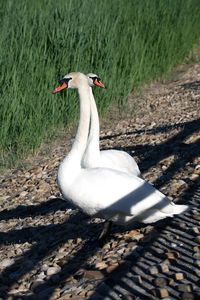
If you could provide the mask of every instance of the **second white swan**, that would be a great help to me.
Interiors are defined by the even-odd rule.
[[[82,163],[84,168],[99,167],[110,168],[141,177],[141,173],[138,166],[136,162],[127,152],[113,149],[111,150],[101,150],[100,152],[99,137],[100,132],[99,125],[99,119],[96,104],[92,90],[92,86],[104,87],[104,85],[96,74],[90,73],[87,74],[88,82],[90,86],[90,109],[91,113],[90,118],[90,128],[88,140],[86,149],[84,154]]]

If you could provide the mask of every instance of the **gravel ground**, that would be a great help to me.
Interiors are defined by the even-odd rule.
[[[138,162],[144,177],[176,202],[191,204],[191,210],[182,217],[174,218],[171,223],[167,220],[154,226],[139,227],[133,226],[126,227],[114,226],[111,235],[103,247],[99,249],[96,239],[102,228],[103,220],[89,218],[68,203],[62,200],[56,182],[57,167],[69,149],[72,142],[70,134],[62,140],[42,149],[39,154],[30,160],[26,167],[8,171],[0,176],[2,191],[0,198],[0,270],[0,299],[125,299],[200,299],[198,287],[200,271],[200,230],[199,223],[200,217],[198,203],[200,193],[199,186],[200,162],[200,121],[199,117],[200,99],[200,64],[182,67],[171,81],[155,83],[148,87],[139,95],[131,95],[129,101],[129,111],[133,105],[137,105],[136,117],[126,116],[117,121],[118,117],[117,113],[111,111],[109,121],[103,121],[101,136],[101,149],[113,148],[122,149],[130,153]],[[113,282],[122,278],[122,269],[126,274],[126,286],[122,283],[112,295],[114,287]],[[134,288],[127,287],[130,281],[135,284]],[[179,260],[182,254],[184,262],[172,263]],[[169,235],[169,243],[162,240]],[[153,246],[154,253],[148,253]],[[138,268],[130,273],[133,267]],[[187,235],[182,237],[182,231]],[[160,250],[155,253],[155,248]],[[181,251],[181,247],[187,250]],[[148,278],[144,276],[149,273]]]

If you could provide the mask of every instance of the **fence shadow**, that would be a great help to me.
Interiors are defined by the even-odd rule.
[[[188,297],[193,297],[193,299],[199,299],[199,277],[198,272],[199,268],[197,262],[195,265],[194,256],[192,250],[195,245],[194,236],[190,235],[195,226],[199,228],[199,222],[194,220],[191,211],[183,215],[177,216],[172,219],[165,220],[155,225],[153,234],[150,232],[150,238],[138,243],[139,249],[134,250],[131,254],[126,257],[125,262],[111,273],[109,275],[104,282],[99,284],[94,293],[89,299],[94,300],[106,299],[111,300],[118,300],[124,297],[137,297],[138,300],[161,299],[159,293],[159,285],[155,284],[156,280],[162,280],[166,282],[166,286],[162,285],[160,287],[166,288],[170,294],[169,299],[182,299],[183,292],[178,288],[184,285],[193,284],[193,294],[189,293]],[[200,177],[181,195],[182,202],[188,203],[191,208],[199,209],[200,199]],[[166,260],[166,253],[177,253],[181,256],[171,261]],[[180,281],[172,281],[176,273],[181,273],[186,276],[184,280]],[[159,269],[163,266],[170,270],[162,272]],[[158,267],[158,274],[150,271]]]

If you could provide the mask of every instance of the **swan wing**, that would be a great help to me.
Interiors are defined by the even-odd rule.
[[[125,173],[119,172],[109,169],[95,168],[97,169],[88,169],[82,170],[81,174],[79,175],[68,193],[73,202],[90,215],[98,214],[107,219],[119,214],[126,216],[137,218],[149,210],[160,210],[165,216],[170,216],[176,213],[181,213],[176,211],[176,207],[180,207],[180,205],[175,205],[163,194],[146,181],[138,177],[129,175]],[[184,207],[183,212],[186,208],[185,205]]]
[[[140,176],[142,174],[141,173],[137,164],[133,157],[132,157],[127,153],[123,151],[112,149],[114,150],[102,150],[100,153],[101,166],[107,168],[112,168],[120,171],[123,172],[129,173],[136,176]]]

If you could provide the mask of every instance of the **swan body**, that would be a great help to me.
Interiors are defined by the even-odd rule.
[[[91,216],[101,217],[107,220],[111,220],[115,223],[123,225],[134,221],[138,221],[144,223],[153,223],[159,220],[167,217],[171,217],[175,214],[178,214],[186,210],[187,206],[183,205],[176,205],[160,192],[151,185],[138,177],[110,169],[102,168],[94,168],[90,169],[83,169],[76,178],[76,179],[69,189],[67,185],[67,181],[62,184],[61,189],[64,197],[71,200],[74,204],[80,207],[83,211]]]
[[[90,108],[91,114],[90,119],[91,121],[90,126],[90,130],[87,145],[82,162],[83,167],[87,168],[100,167],[105,168],[109,168],[123,172],[135,175],[141,177],[141,173],[138,166],[136,162],[127,152],[118,150],[101,150],[100,152],[99,137],[100,132],[99,125],[99,120],[98,113],[94,97],[92,90],[92,86],[97,86],[104,87],[98,76],[92,73],[87,74],[88,82],[90,86]]]
[[[82,164],[82,160],[87,143],[89,127],[90,111],[90,102],[89,95],[90,91],[86,76],[81,73],[70,73],[61,80],[61,85],[53,91],[56,93],[65,88],[77,88],[80,99],[80,120],[76,136],[71,150],[60,165],[58,172],[58,183],[61,191],[65,199],[70,201],[91,216],[97,216],[118,224],[126,224],[130,222],[137,221],[145,223],[152,223],[164,218],[169,217],[183,212],[189,208],[185,205],[176,205],[169,200],[166,196],[157,190],[150,184],[141,178],[131,174],[112,169],[100,167],[88,168],[83,168]]]

